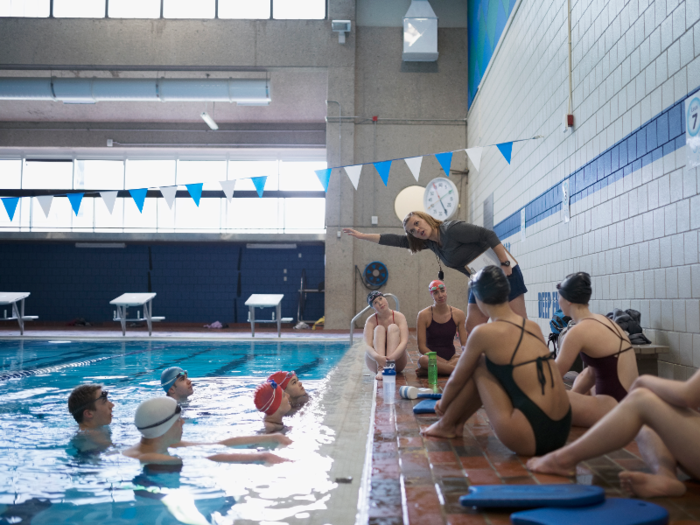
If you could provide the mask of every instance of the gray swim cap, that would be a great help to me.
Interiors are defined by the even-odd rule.
[[[143,437],[152,439],[164,435],[173,425],[178,420],[181,409],[180,405],[173,399],[169,397],[159,397],[147,400],[141,403],[137,409],[135,414],[134,421],[135,425]]]
[[[167,393],[177,379],[180,374],[186,374],[186,371],[179,367],[170,367],[163,371],[161,378],[161,385],[166,393]]]

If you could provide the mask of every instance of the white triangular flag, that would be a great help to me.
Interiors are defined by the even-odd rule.
[[[37,196],[37,199],[41,207],[44,212],[46,217],[48,218],[53,198],[52,194],[45,196]]]
[[[176,196],[177,190],[177,186],[164,186],[159,188],[169,207],[171,210]]]
[[[472,162],[476,170],[479,171],[480,165],[481,156],[483,148],[481,147],[470,148],[465,150],[469,158]]]
[[[408,158],[404,159],[406,163],[413,175],[416,181],[418,181],[423,157],[416,157],[412,158]]]
[[[101,196],[111,216],[113,211],[118,192],[116,191],[106,191],[100,192],[100,196]]]
[[[228,201],[231,202],[234,192],[236,180],[230,180],[228,181],[219,181],[219,182]]]
[[[357,165],[353,166],[348,166],[344,167],[345,171],[354,187],[356,191],[357,190],[361,173],[362,165]]]

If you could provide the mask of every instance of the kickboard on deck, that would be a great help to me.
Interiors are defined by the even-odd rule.
[[[417,396],[418,399],[430,399],[437,400],[441,399],[442,395],[442,393],[418,393]]]
[[[518,512],[511,514],[511,522],[516,525],[636,525],[667,525],[669,518],[668,511],[660,506],[643,500],[619,498],[610,498],[603,503],[593,506],[570,508],[543,508]]]
[[[467,507],[498,508],[528,508],[551,507],[578,507],[599,504],[605,501],[605,492],[603,488],[597,486],[568,484],[554,484],[550,485],[489,485],[473,486],[469,488],[469,494],[460,497],[460,505]]]
[[[431,414],[435,413],[435,405],[437,401],[436,399],[424,399],[424,400],[416,404],[413,408],[414,414]]]

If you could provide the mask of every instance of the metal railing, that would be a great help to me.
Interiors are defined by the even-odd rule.
[[[354,343],[353,342],[353,335],[355,325],[355,321],[359,318],[368,310],[373,308],[369,305],[362,310],[362,311],[355,315],[351,321],[350,326],[350,336],[349,334],[350,344]],[[383,295],[386,297],[390,297],[394,299],[395,305],[395,311],[400,311],[400,303],[398,297],[390,293],[384,293]]]

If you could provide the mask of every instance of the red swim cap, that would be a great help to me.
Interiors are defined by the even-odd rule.
[[[255,391],[254,396],[255,405],[258,410],[268,415],[274,414],[280,407],[284,393],[281,387],[274,382],[268,380],[258,386]]]
[[[285,391],[290,382],[292,378],[296,376],[296,373],[293,371],[288,372],[286,371],[280,371],[273,374],[268,377],[268,381],[272,380],[280,386]]]
[[[432,293],[434,287],[439,287],[437,286],[442,285],[443,289],[445,286],[444,282],[440,280],[434,280],[430,282],[429,287],[429,291]]]

